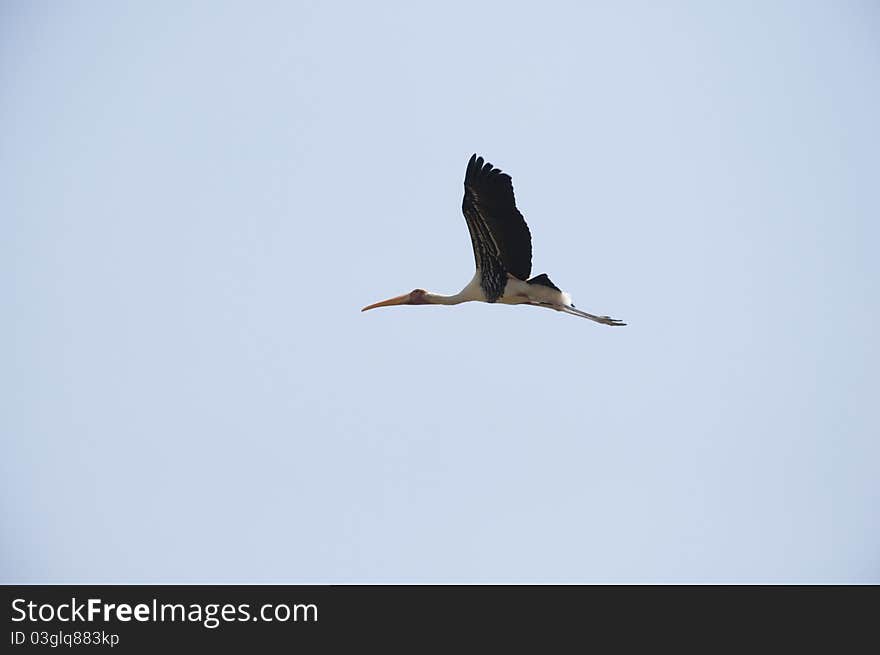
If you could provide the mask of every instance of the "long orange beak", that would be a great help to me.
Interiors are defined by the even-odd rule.
[[[410,294],[403,294],[403,295],[384,300],[364,307],[361,312],[381,307],[399,305],[409,304],[410,300]]]

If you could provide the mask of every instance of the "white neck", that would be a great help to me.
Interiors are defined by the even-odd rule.
[[[459,293],[449,296],[430,293],[425,294],[429,304],[450,305],[455,305],[471,301],[477,301],[486,300],[480,286],[481,276],[479,269],[478,269],[471,280]]]
[[[429,293],[424,294],[428,304],[445,305],[456,305],[473,299],[468,297],[462,292],[459,293],[449,296],[439,294]]]

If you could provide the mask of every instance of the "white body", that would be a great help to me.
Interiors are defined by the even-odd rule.
[[[606,316],[596,316],[575,308],[570,297],[566,292],[543,285],[537,284],[530,284],[508,274],[508,279],[503,295],[497,302],[504,304],[515,305],[525,304],[547,308],[582,317],[603,324],[615,326],[626,324]],[[436,294],[426,293],[426,300],[430,304],[452,305],[473,301],[488,302],[480,284],[481,273],[478,268],[474,276],[461,292],[452,296],[444,296]]]
[[[530,303],[534,304],[571,306],[571,297],[566,293],[546,286],[528,283],[509,275],[503,296],[496,302],[513,305]],[[461,292],[449,298],[462,302],[476,301],[487,302],[487,299],[480,284],[481,273],[478,268],[474,276]]]

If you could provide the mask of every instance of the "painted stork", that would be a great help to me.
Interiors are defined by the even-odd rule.
[[[544,307],[589,319],[609,326],[621,326],[626,324],[606,316],[596,316],[575,308],[569,295],[557,287],[545,273],[530,278],[532,249],[530,231],[522,215],[516,207],[511,177],[475,154],[468,161],[464,182],[463,212],[471,237],[476,267],[474,276],[461,292],[451,296],[438,295],[421,289],[363,307],[362,311],[394,305],[453,305],[473,301]]]

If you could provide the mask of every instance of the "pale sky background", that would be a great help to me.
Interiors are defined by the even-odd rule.
[[[1,581],[7,582],[880,582],[880,227],[880,7],[874,2],[344,2],[5,2],[0,10],[0,357]],[[473,259],[460,205],[465,164],[475,151],[510,173],[534,238],[534,273],[547,272],[583,309],[628,321],[616,329],[548,311],[480,304],[359,311],[366,304],[419,287],[453,294],[471,278]]]

